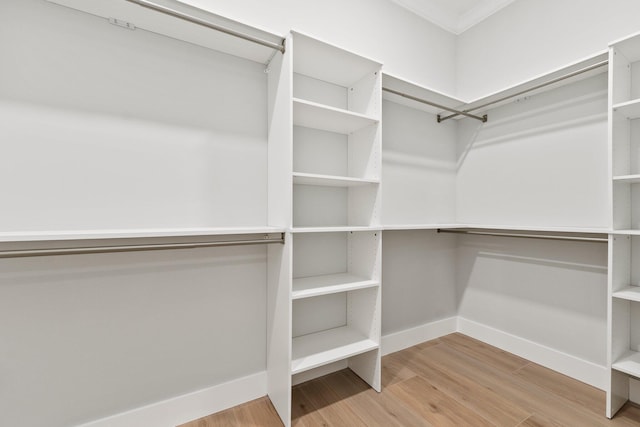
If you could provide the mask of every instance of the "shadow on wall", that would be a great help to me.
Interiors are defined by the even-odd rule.
[[[607,116],[606,73],[490,110],[488,123],[483,124],[467,119],[459,121],[457,154],[456,197],[458,221],[463,223],[560,226],[571,227],[606,227],[608,220]]]
[[[597,121],[607,120],[607,74],[603,74],[544,93],[521,97],[510,103],[490,110],[488,123],[481,123],[474,120],[464,119],[461,123],[458,141],[458,170],[462,167],[466,158],[471,150],[495,144],[518,142],[523,139],[540,138]]]
[[[458,252],[457,277],[459,310],[464,311],[466,301],[465,292],[472,290],[500,296],[533,304],[559,308],[588,316],[604,316],[606,312],[607,244],[594,242],[548,241],[543,240],[485,236],[458,236]]]

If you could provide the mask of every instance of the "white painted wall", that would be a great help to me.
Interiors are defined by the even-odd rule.
[[[0,1],[0,110],[0,159],[0,191],[3,195],[0,213],[0,231],[70,228],[259,225],[266,224],[267,106],[264,66],[142,31],[129,31],[110,25],[105,20],[38,0]],[[210,249],[15,259],[0,261],[0,425],[41,426],[72,426],[266,370],[266,248],[260,247]]]
[[[0,49],[3,59],[0,83],[1,139],[12,142],[0,146],[0,157],[12,160],[0,169],[0,190],[4,195],[4,205],[0,216],[2,231],[41,229],[76,229],[228,226],[266,224],[266,183],[260,177],[266,176],[266,76],[261,65],[143,31],[130,31],[108,24],[106,20],[55,5],[31,0],[22,2],[12,0],[1,4]]]
[[[437,123],[435,115],[413,108],[388,101],[383,101],[382,120],[382,138],[383,142],[382,157],[382,225],[402,224],[455,223],[456,211],[456,149],[457,125],[455,121]]]
[[[458,240],[456,265],[459,306],[458,314],[462,317],[601,366],[606,364],[607,245],[602,243],[565,242],[497,237],[461,236]]]
[[[517,0],[510,5],[458,36],[456,72],[457,76],[457,95],[464,99],[475,99],[518,83],[606,49],[609,42],[640,30],[637,17],[640,13],[640,2],[632,0]]]
[[[296,0],[272,0],[266,1],[244,0],[225,1],[221,0],[183,0],[188,4],[282,35],[294,29],[383,63],[385,72],[448,93],[455,92],[456,36],[406,10],[389,0],[328,0],[317,2],[307,2]]]
[[[264,247],[229,248],[33,258],[0,261],[0,425],[65,427],[86,422],[239,378],[265,369],[266,323],[266,252]]]
[[[438,234],[432,230],[420,231],[383,231],[382,286],[382,336],[387,335],[454,316],[457,312],[456,277],[456,235]]]
[[[546,92],[489,111],[489,121],[483,124],[474,120],[460,120],[458,132],[457,211],[458,222],[476,224],[607,228],[609,219],[607,152],[607,86],[606,73]]]

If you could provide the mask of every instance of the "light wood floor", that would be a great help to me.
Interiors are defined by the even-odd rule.
[[[578,427],[601,426],[640,426],[640,408],[630,404],[626,405],[612,421],[605,418],[605,394],[601,391],[516,356],[460,334],[453,334],[383,357],[383,392],[377,393],[348,369],[293,387],[293,425],[300,427],[325,426],[390,426],[416,427],[507,426],[533,427],[544,426],[574,426]],[[254,426],[278,427],[282,425],[270,401],[266,397],[183,425],[182,427]]]

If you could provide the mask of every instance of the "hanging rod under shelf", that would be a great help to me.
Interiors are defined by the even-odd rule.
[[[434,107],[454,113],[453,115],[449,116],[450,117],[461,115],[478,120],[483,122],[487,122],[487,115],[481,116],[474,115],[467,112],[458,110],[436,103],[416,97],[411,95],[388,88],[383,87],[382,90],[402,97]],[[439,114],[437,117],[438,122],[442,122]]]
[[[198,25],[211,29],[261,45],[285,53],[284,39],[280,44],[265,40],[218,25],[199,18],[194,17],[164,6],[162,6],[146,0],[125,0],[127,1],[149,9],[158,12]]]
[[[264,234],[263,239],[254,239],[215,241],[203,242],[179,243],[165,243],[130,245],[97,246],[59,248],[26,249],[14,250],[0,250],[0,258],[13,258],[64,255],[92,254],[126,252],[166,250],[189,249],[210,247],[231,246],[267,244],[279,243],[284,244],[285,240],[285,233],[278,233],[279,237],[275,238],[268,234]]]
[[[483,231],[467,230],[437,229],[437,233],[444,233],[463,234],[472,235],[491,236],[500,237],[523,238],[532,239],[555,240],[590,242],[608,242],[608,238],[600,237],[586,237],[566,235],[548,234],[534,234],[512,233],[504,233]]]
[[[461,114],[466,115],[470,112],[477,110],[502,102],[525,94],[545,87],[565,80],[579,75],[599,68],[608,65],[609,61],[604,59],[603,61],[569,73],[532,87],[507,96],[505,96],[478,106],[468,109],[443,117],[439,117],[439,122],[444,121],[457,116]]]

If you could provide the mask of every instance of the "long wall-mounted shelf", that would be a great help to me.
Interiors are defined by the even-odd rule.
[[[471,114],[474,118],[483,119],[483,114],[487,111],[514,101],[524,95],[531,96],[555,89],[565,84],[607,72],[608,52],[602,51],[578,61],[569,64],[507,88],[470,101],[466,101],[423,86],[405,81],[396,76],[383,74],[383,87],[416,98],[416,100],[409,100],[393,93],[384,92],[382,97],[393,102],[410,106],[437,115],[439,122],[455,117],[465,117],[459,113],[454,114],[446,113],[441,109],[421,103],[418,99],[439,104],[448,108]],[[483,121],[487,121],[485,116]]]
[[[208,27],[153,10],[125,0],[92,1],[86,0],[46,0],[57,4],[82,11],[102,18],[111,23],[131,30],[140,29],[149,31],[211,49],[265,64],[270,60],[273,55],[274,49],[219,31],[214,31]],[[188,5],[182,2],[174,0],[162,0],[162,8],[174,11],[178,14],[192,17],[196,21],[211,23],[228,29],[234,32],[245,34],[250,37],[262,40],[275,46],[281,46],[283,42],[283,37]]]
[[[379,184],[380,180],[378,179],[369,179],[346,177],[328,175],[293,172],[293,183],[297,185],[311,185],[320,186],[343,187],[352,187],[366,185]]]

